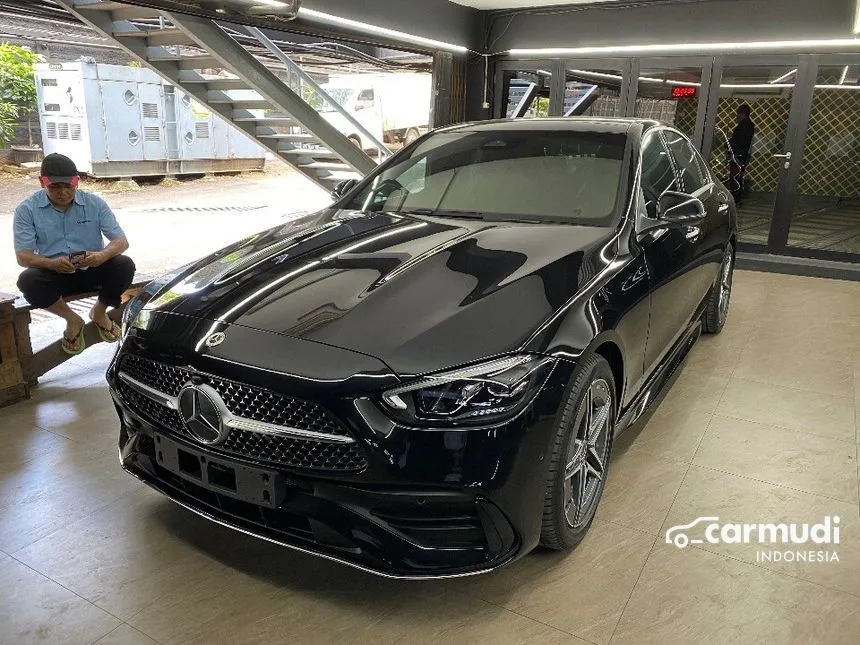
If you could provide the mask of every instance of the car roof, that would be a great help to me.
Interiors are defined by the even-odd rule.
[[[662,125],[656,120],[638,118],[591,117],[556,117],[552,118],[535,118],[501,119],[473,122],[460,124],[443,128],[438,131],[443,132],[468,131],[470,132],[529,131],[599,132],[628,135],[635,130],[643,131],[652,127]]]

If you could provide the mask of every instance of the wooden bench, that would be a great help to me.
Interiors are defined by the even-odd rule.
[[[61,338],[35,353],[31,343],[30,328],[32,307],[18,294],[0,293],[0,408],[29,398],[31,388],[38,384],[38,378],[73,357],[62,351]],[[150,281],[151,277],[138,274],[130,288],[123,294],[121,306],[111,311],[109,316],[119,322],[126,304]],[[101,342],[95,323],[89,322],[83,327],[87,348]],[[65,301],[70,302],[96,296],[97,291],[66,296]]]

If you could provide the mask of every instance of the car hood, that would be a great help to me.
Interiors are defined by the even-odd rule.
[[[409,216],[327,210],[249,237],[156,283],[159,292],[145,306],[153,311],[206,319],[312,341],[376,357],[401,376],[418,375],[516,350],[549,318],[562,307],[593,274],[605,266],[606,246],[615,229],[544,223],[538,224]]]

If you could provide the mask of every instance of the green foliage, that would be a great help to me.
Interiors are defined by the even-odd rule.
[[[38,56],[27,48],[5,42],[0,44],[0,145],[7,143],[13,137],[15,126],[20,115],[27,113],[36,106],[36,89],[34,77],[34,66],[39,60]]]
[[[18,108],[10,104],[0,102],[0,146],[14,138],[15,128],[18,118]]]
[[[39,60],[38,56],[25,47],[6,43],[0,43],[0,102],[14,104],[21,108],[30,108],[35,106],[36,100],[36,89],[34,77],[34,66]]]

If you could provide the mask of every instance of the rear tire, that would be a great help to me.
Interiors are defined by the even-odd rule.
[[[576,369],[556,430],[547,478],[540,543],[545,547],[556,550],[569,549],[582,540],[591,525],[605,486],[614,431],[614,424],[617,407],[614,375],[607,361],[601,355],[591,355]]]
[[[730,242],[725,251],[718,278],[710,294],[709,301],[703,316],[703,332],[710,334],[717,334],[721,332],[725,324],[729,309],[733,279],[734,261],[734,248]]]
[[[348,137],[349,141],[350,141],[358,148],[363,150],[363,146],[360,138],[354,135]]]
[[[420,132],[414,128],[410,128],[406,133],[404,140],[404,145],[410,145],[420,137]]]

